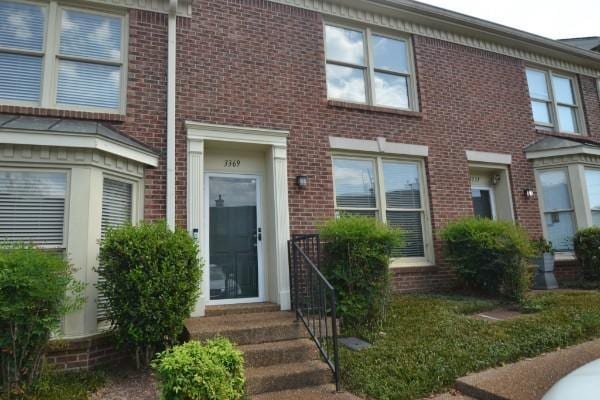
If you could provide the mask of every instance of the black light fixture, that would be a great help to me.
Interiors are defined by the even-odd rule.
[[[525,197],[530,198],[534,197],[534,190],[531,188],[525,188],[523,192],[525,196]]]
[[[303,188],[307,187],[309,181],[308,176],[303,175],[299,175],[297,176],[296,177],[296,183],[298,187]]]

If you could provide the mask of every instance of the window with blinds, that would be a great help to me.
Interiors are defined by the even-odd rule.
[[[422,181],[422,163],[415,161],[395,160],[379,157],[368,158],[362,157],[334,157],[333,164],[336,215],[341,216],[346,214],[376,217],[394,227],[401,228],[405,234],[403,247],[393,249],[392,254],[393,258],[425,258],[425,225],[427,208],[424,203],[424,185]]]
[[[103,184],[102,203],[101,238],[104,239],[106,233],[109,229],[127,224],[132,222],[133,200],[133,185],[128,183],[108,178],[104,178]],[[97,304],[97,320],[103,320],[106,318],[106,300],[102,293],[98,293]],[[100,264],[99,269],[103,268]]]
[[[48,107],[121,112],[123,108],[123,82],[126,52],[124,39],[125,25],[124,16],[62,6],[60,2],[51,2],[49,6],[16,0],[0,1],[0,102],[4,102]],[[58,40],[46,41],[45,37],[54,37]]]
[[[64,232],[67,184],[67,175],[63,172],[46,172],[13,170],[9,171],[0,170],[0,241],[9,243],[24,242],[46,248],[65,248]]]

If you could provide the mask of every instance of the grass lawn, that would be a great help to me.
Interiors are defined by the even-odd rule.
[[[600,336],[600,292],[563,292],[547,293],[530,297],[526,307],[537,312],[519,319],[494,323],[468,318],[466,314],[490,309],[497,305],[493,301],[462,297],[453,297],[410,295],[394,297],[384,326],[378,330],[363,329],[355,333],[372,343],[372,348],[359,352],[352,352],[346,349],[341,350],[343,382],[345,389],[376,399],[416,399],[440,392],[453,385],[457,378],[472,372],[533,356]]]

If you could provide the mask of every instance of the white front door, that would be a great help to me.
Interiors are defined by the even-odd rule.
[[[205,222],[205,230],[206,268],[208,268],[208,278],[205,283],[205,294],[209,295],[209,304],[227,304],[257,302],[264,301],[264,278],[262,244],[261,194],[260,177],[256,175],[228,174],[208,173],[205,179]]]

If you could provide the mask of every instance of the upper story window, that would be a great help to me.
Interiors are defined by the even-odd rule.
[[[410,41],[408,38],[394,37],[373,32],[369,28],[363,29],[326,25],[325,30],[326,52],[326,66],[328,98],[338,100],[401,109],[416,110],[418,106]]]
[[[557,73],[549,70],[544,70],[531,68],[527,68],[526,72],[534,120],[537,126],[552,129],[559,132],[568,133],[583,133],[584,129],[582,120],[579,96],[576,83],[574,77]]]
[[[54,1],[45,4],[19,1],[2,1],[0,5],[0,103],[54,108],[109,112],[124,112],[124,89],[126,46],[125,17],[93,10],[83,10],[61,5]]]

